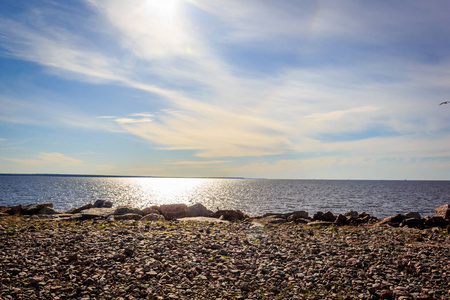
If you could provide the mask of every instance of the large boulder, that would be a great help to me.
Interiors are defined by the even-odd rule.
[[[450,204],[445,204],[447,205],[443,205],[435,209],[435,216],[437,217],[441,217],[445,219],[446,220],[450,220]]]
[[[119,215],[132,214],[136,214],[141,216],[141,218],[144,214],[142,211],[136,208],[129,207],[125,206],[119,206],[113,213],[113,215]]]
[[[425,221],[425,219],[411,218],[405,218],[405,220],[401,223],[400,224],[401,227],[418,228],[423,228]]]
[[[349,216],[348,217],[341,214],[339,214],[336,218],[334,222],[335,224],[339,226],[348,225],[350,224],[350,219],[353,217]]]
[[[94,204],[93,205],[94,208],[111,208],[112,206],[112,202],[105,200],[96,200]]]
[[[46,207],[53,208],[53,203],[47,202],[48,203],[34,204],[28,205],[22,208],[22,214],[27,215],[35,215],[39,213],[42,209]]]
[[[336,219],[336,217],[330,212],[329,211],[325,213],[319,211],[315,215],[314,213],[313,220],[315,221],[319,221],[334,222]]]
[[[22,214],[23,208],[23,207],[20,203],[19,205],[11,207],[6,208],[4,211],[6,213],[10,215],[18,215]]]
[[[41,215],[52,215],[61,214],[61,212],[57,211],[54,209],[50,207],[45,207],[41,209],[38,214]]]
[[[425,217],[424,226],[427,228],[437,227],[444,228],[448,226],[450,222],[442,217],[438,216],[432,217],[427,217],[429,216]]]
[[[158,213],[151,213],[144,216],[139,220],[142,221],[156,221],[160,220],[164,221],[165,220],[164,216]]]
[[[213,215],[213,212],[205,207],[203,204],[199,203],[189,206],[189,211],[190,217],[209,217]]]
[[[158,207],[156,206],[152,206],[154,207],[147,207],[141,210],[144,215],[145,217],[145,215],[154,214],[160,214],[158,210]]]
[[[287,216],[287,221],[292,222],[300,223],[304,223],[304,220],[308,220],[309,218],[308,212],[304,211],[295,211],[293,212]]]
[[[409,212],[405,214],[405,219],[422,219],[422,218],[419,212]]]
[[[351,217],[355,218],[358,217],[358,212],[353,210],[354,209],[349,209],[351,210],[348,210],[342,215],[346,217]]]
[[[92,203],[87,203],[89,204],[86,204],[78,208],[72,208],[66,211],[65,213],[70,214],[74,214],[79,213],[84,210],[90,209],[94,207]]]
[[[127,213],[125,214],[117,215],[113,215],[114,219],[115,220],[119,221],[120,220],[140,220],[142,217],[142,215],[133,213]]]
[[[74,219],[84,220],[91,219],[103,218],[107,218],[114,213],[115,209],[113,208],[90,208],[92,209],[87,209],[82,211],[78,214],[74,214]]]
[[[221,218],[228,221],[234,221],[243,220],[248,218],[248,216],[241,211],[239,210],[219,210],[213,214],[213,217],[220,218]]]
[[[379,222],[378,221],[378,225],[389,225],[394,227],[398,227],[405,219],[405,216],[401,214],[398,214],[385,218]]]
[[[188,217],[190,216],[190,212],[188,206],[184,204],[170,204],[166,205],[161,205],[158,209],[161,214],[168,220],[172,220],[174,219]]]

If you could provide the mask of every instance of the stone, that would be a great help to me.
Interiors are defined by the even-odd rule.
[[[96,200],[94,204],[93,203],[93,208],[111,208],[112,206],[112,202],[105,200]]]
[[[99,218],[106,218],[113,214],[116,210],[113,208],[92,208],[90,209],[84,210],[82,211],[78,214],[74,214],[74,219],[78,219],[77,218],[76,216],[80,215],[79,219],[83,220]]]
[[[260,218],[259,221],[264,224],[277,224],[286,223],[286,219],[283,217],[278,216],[274,215],[276,216],[271,216]]]
[[[145,215],[154,214],[159,214],[159,212],[157,208],[152,207],[148,207],[146,208],[145,208],[141,210],[144,215],[145,217]]]
[[[116,215],[112,215],[114,216],[114,220],[140,220],[142,217],[142,215],[138,214],[131,213],[127,213],[127,214]]]
[[[405,218],[405,216],[401,214],[398,214],[385,218],[378,223],[380,225],[388,224],[389,225],[394,226],[398,226]]]
[[[435,209],[435,216],[437,217],[441,217],[446,220],[450,220],[450,204],[445,204],[447,205],[443,205]]]
[[[134,249],[127,247],[129,248],[125,248],[124,250],[124,254],[129,257],[133,256],[134,252]]]
[[[424,225],[425,219],[409,218],[407,219],[406,219],[401,223],[400,224],[401,227],[418,228],[422,228]]]
[[[30,285],[35,285],[43,281],[44,279],[44,277],[42,276],[34,276],[36,277],[32,277],[29,282]]]
[[[334,222],[328,221],[315,221],[307,223],[308,226],[329,226],[334,224]]]
[[[334,223],[339,226],[348,225],[350,223],[348,218],[345,216],[341,214],[340,213],[336,219],[335,219]]]
[[[348,210],[342,215],[346,217],[351,217],[355,218],[358,217],[358,212],[353,210],[354,209],[349,209],[351,210]]]
[[[213,215],[213,212],[205,207],[203,204],[199,203],[189,206],[189,209],[190,217],[209,217]]]
[[[144,214],[142,211],[136,208],[133,208],[125,206],[120,206],[114,211],[113,215],[117,216],[118,215],[133,214],[137,214],[141,216],[141,218]]]
[[[297,220],[302,219],[302,220],[306,219],[310,219],[309,218],[308,212],[304,211],[294,211],[294,212],[288,215],[287,220],[289,222],[297,222]]]
[[[411,218],[418,219],[422,219],[422,218],[419,212],[409,212],[405,214],[405,219],[413,219]]]
[[[320,212],[315,213],[313,217],[313,220],[316,221],[323,221],[334,222],[336,218],[331,212],[327,212],[325,213],[318,211]]]
[[[41,215],[50,215],[61,214],[61,212],[57,211],[54,209],[50,207],[43,207],[39,212],[38,214]]]
[[[213,214],[213,217],[220,218],[221,218],[228,221],[234,221],[243,220],[249,217],[241,211],[239,210],[219,210]]]
[[[179,219],[179,221],[186,222],[200,222],[212,224],[213,223],[229,223],[229,221],[223,220],[217,218],[211,217],[185,217],[187,218],[183,218]]]
[[[219,255],[224,256],[228,256],[229,255],[227,251],[223,249],[222,248],[219,252]]]
[[[74,214],[79,213],[84,210],[89,209],[94,207],[92,203],[87,203],[89,204],[86,204],[78,208],[72,208],[65,212],[65,213]]]
[[[165,217],[162,215],[158,213],[150,213],[140,218],[140,221],[152,221],[165,220]]]
[[[424,222],[424,226],[427,228],[431,228],[436,227],[444,228],[448,226],[450,222],[445,219],[442,217],[438,217],[434,216],[436,217],[426,217]]]
[[[78,256],[75,252],[75,254],[69,254],[67,257],[68,261],[71,262],[76,261],[78,260]]]
[[[19,204],[19,205],[7,208],[8,209],[4,211],[10,215],[17,215],[22,214],[23,206]]]
[[[334,222],[336,218],[332,213],[328,211],[328,213],[327,211],[324,215],[323,213],[323,219],[321,220],[325,221]]]
[[[22,214],[27,215],[34,215],[38,214],[41,210],[42,209],[46,207],[53,208],[53,203],[47,202],[48,203],[34,204],[28,205],[22,208]]]
[[[161,205],[159,208],[159,212],[164,216],[166,220],[171,220],[179,218],[189,217],[190,213],[188,206],[184,204],[170,204],[166,205]]]

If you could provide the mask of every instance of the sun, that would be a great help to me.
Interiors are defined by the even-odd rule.
[[[180,0],[147,0],[145,4],[145,7],[149,14],[157,17],[161,19],[165,19],[169,20],[174,18],[177,13],[178,10],[180,5]]]

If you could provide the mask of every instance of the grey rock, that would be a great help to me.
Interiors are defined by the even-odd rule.
[[[324,213],[320,211],[313,215],[313,220],[318,221],[325,221],[334,222],[336,218],[331,212],[328,212]]]
[[[409,218],[407,219],[406,219],[401,223],[400,224],[401,227],[406,227],[404,226],[411,228],[422,228],[425,222],[425,219]]]
[[[378,221],[378,225],[381,225],[388,224],[392,226],[397,226],[402,222],[404,221],[405,217],[405,216],[401,214],[397,214],[392,216],[391,216],[384,219],[379,222]]]
[[[158,209],[161,214],[168,220],[171,220],[179,218],[189,217],[190,213],[189,208],[184,204],[169,204],[167,205],[161,205]]]
[[[116,209],[113,213],[113,215],[117,216],[118,215],[133,214],[137,214],[141,216],[141,218],[144,214],[142,211],[136,208],[133,208],[125,206],[121,206],[117,208]]]
[[[42,209],[46,207],[53,208],[53,203],[48,203],[50,202],[46,203],[28,205],[22,208],[22,214],[27,215],[33,215],[38,214],[41,210]]]
[[[189,206],[189,213],[190,217],[209,217],[213,215],[213,213],[212,211],[207,209],[203,204],[198,203],[191,206]]]
[[[450,204],[445,204],[447,205],[443,205],[435,209],[435,216],[437,217],[441,217],[446,220],[450,220]]]
[[[304,211],[295,211],[287,216],[287,221],[292,222],[297,222],[297,220],[302,219],[300,220],[309,219],[309,217],[308,212]]]
[[[158,213],[151,213],[146,215],[141,218],[140,217],[140,221],[152,221],[165,220],[165,217],[162,215]]]
[[[111,208],[112,206],[112,202],[105,200],[96,200],[94,204],[93,205],[94,208]]]
[[[215,212],[213,216],[217,218],[221,218],[228,221],[234,221],[243,220],[249,217],[241,211],[239,210],[220,210],[216,212]]]
[[[39,212],[38,214],[41,215],[52,215],[61,214],[61,212],[57,211],[54,209],[50,207],[43,207]]]
[[[355,218],[358,217],[358,212],[353,210],[354,209],[349,209],[351,210],[348,210],[342,215],[346,217],[351,217]]]
[[[94,207],[92,203],[87,203],[89,204],[86,204],[78,208],[74,208],[70,209],[64,213],[74,214],[79,213],[84,210],[89,209]]]
[[[330,226],[334,224],[334,222],[328,221],[315,221],[307,223],[308,226]]]
[[[145,215],[154,214],[160,214],[157,208],[158,207],[147,207],[141,210],[144,215],[145,217]]]
[[[405,219],[413,219],[411,218],[418,219],[422,219],[422,218],[419,212],[409,212],[405,214]]]
[[[89,219],[102,218],[106,218],[113,214],[115,210],[114,208],[92,208],[90,209],[84,210],[80,212],[80,219],[85,220]],[[76,219],[78,214],[75,214],[73,218]]]
[[[114,216],[114,220],[140,220],[142,217],[142,215],[133,213],[126,213],[128,214],[112,215]]]

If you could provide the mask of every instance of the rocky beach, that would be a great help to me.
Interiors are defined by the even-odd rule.
[[[448,226],[449,205],[438,208],[435,216],[423,218],[413,213],[393,216],[382,220],[352,211],[335,217],[332,213],[317,213],[311,218],[304,211],[281,215],[269,215],[251,218],[238,211],[220,211],[213,213],[200,206],[171,205],[140,210],[125,207],[113,208],[107,203],[94,204],[83,208],[61,213],[54,210],[50,204],[2,208],[0,215],[0,299],[255,299],[450,299],[450,238]]]

